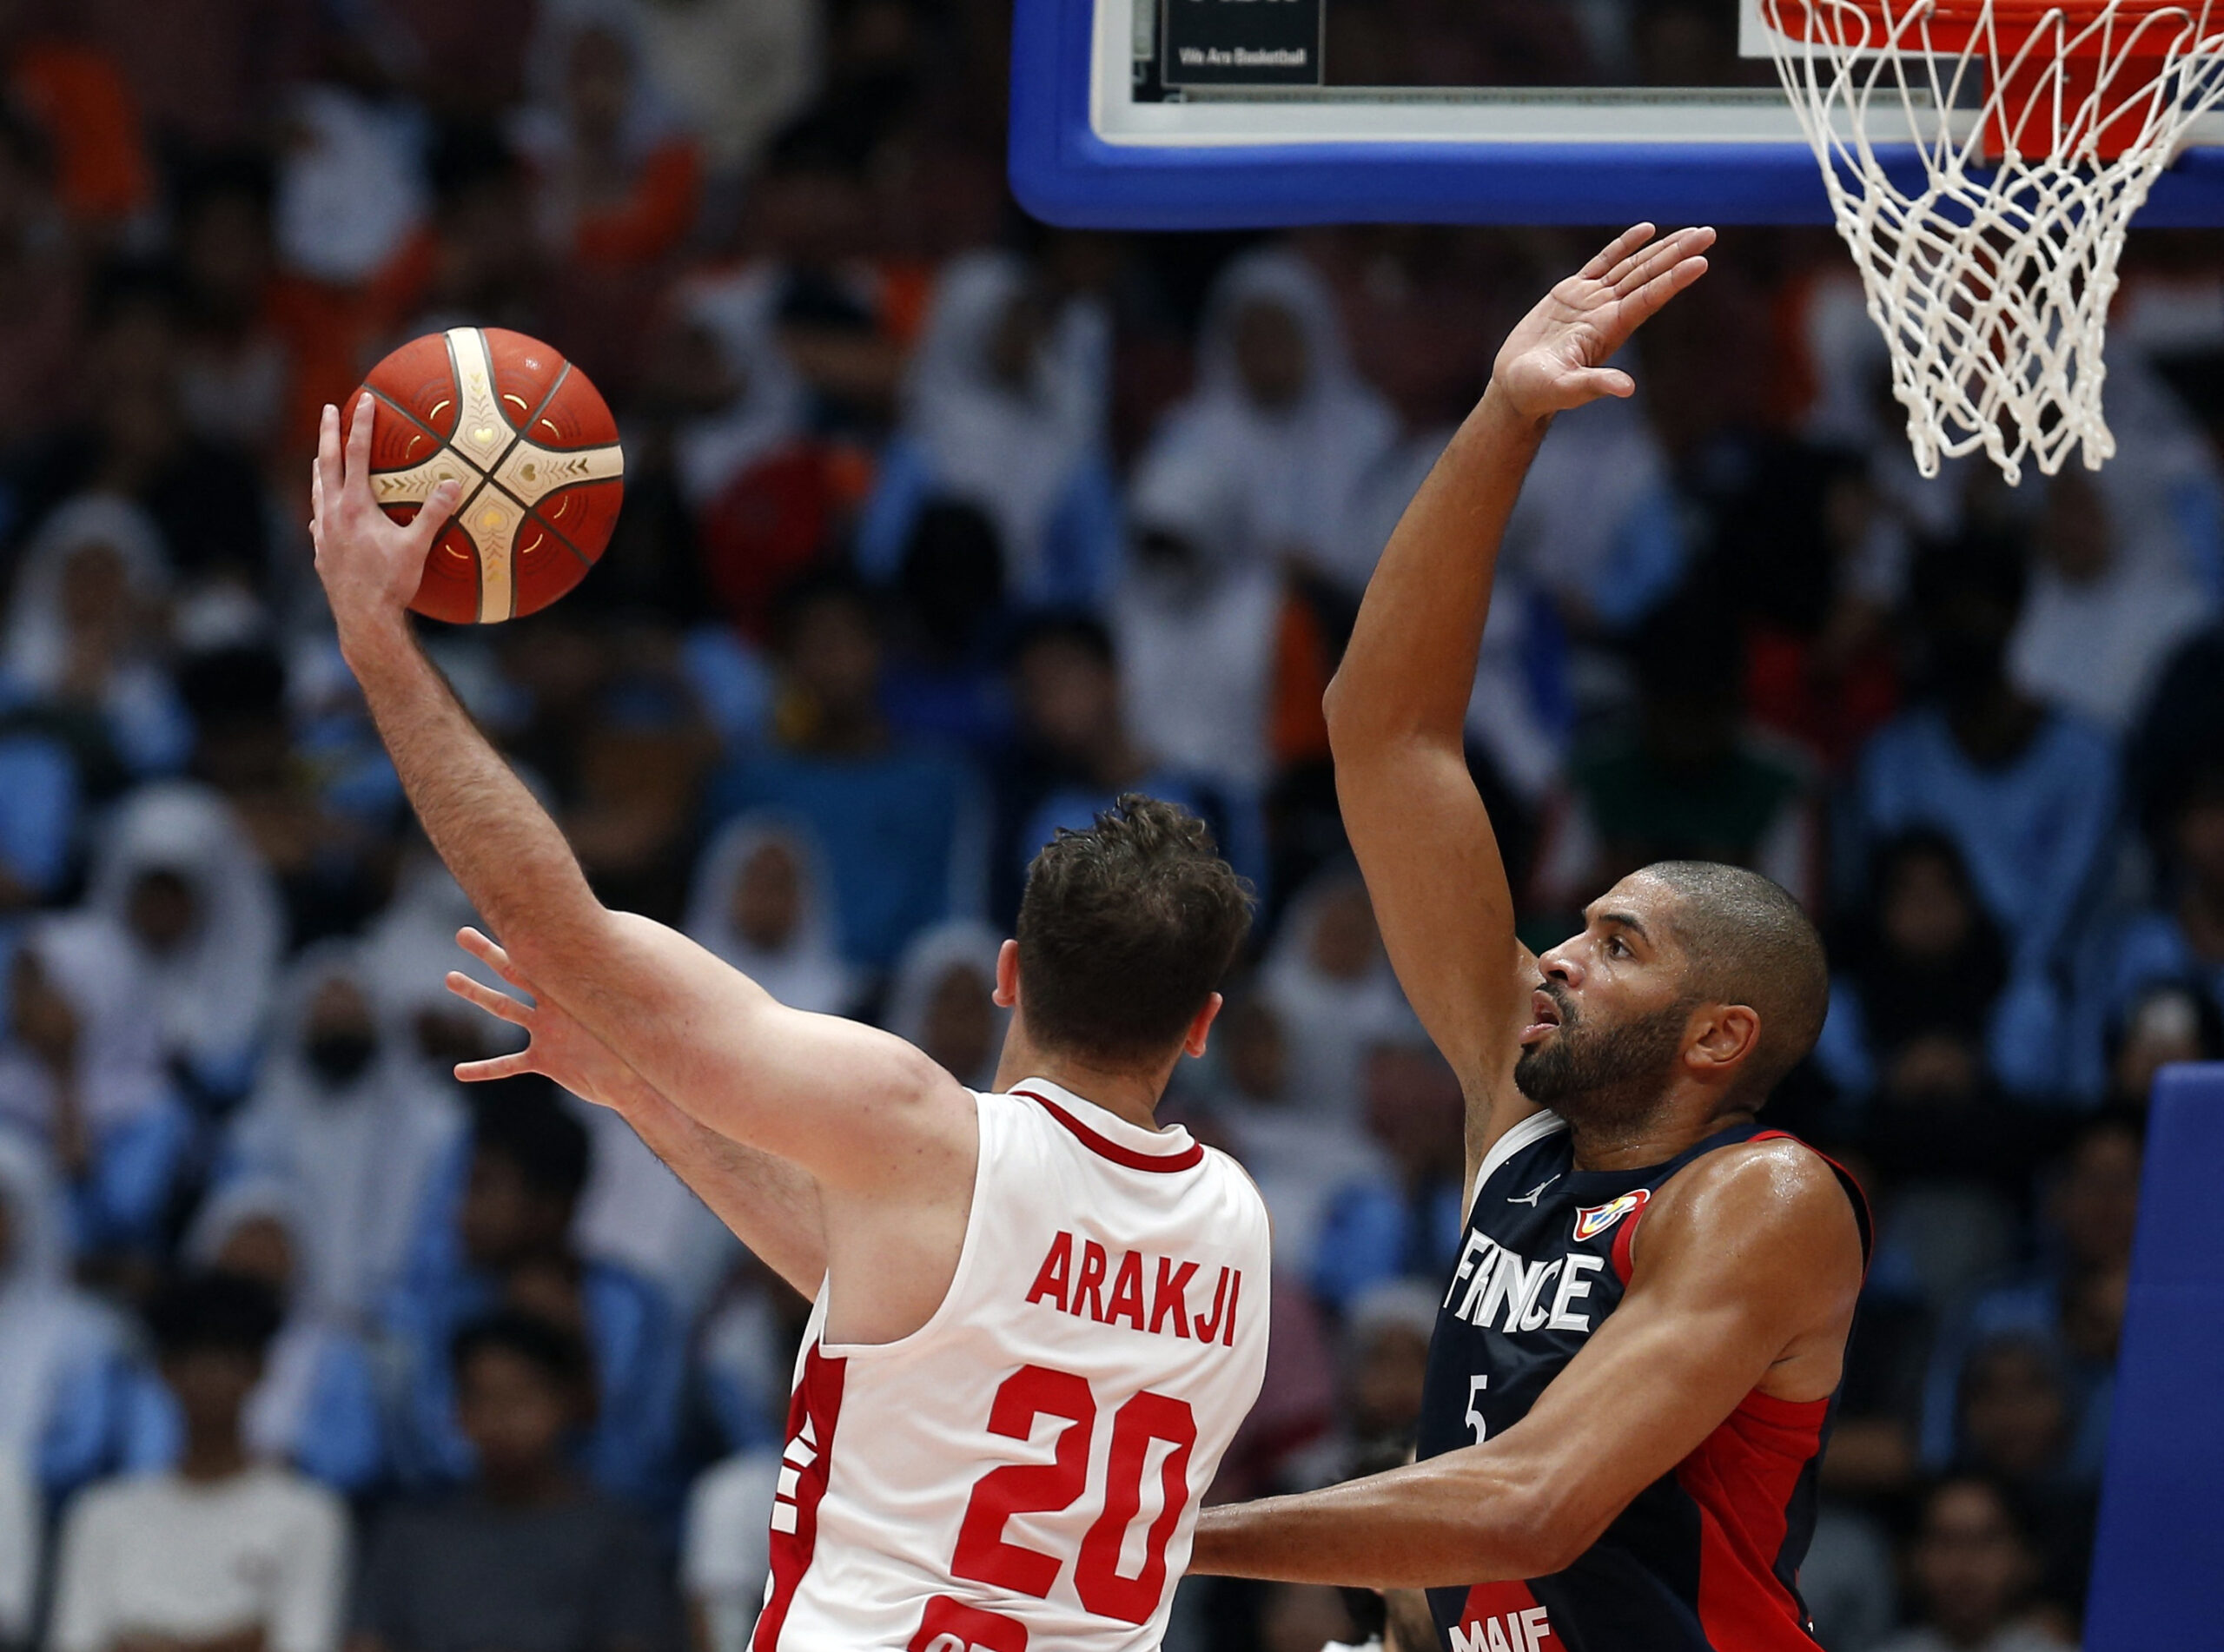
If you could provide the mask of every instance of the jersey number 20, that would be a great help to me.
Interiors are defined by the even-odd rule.
[[[1075,1560],[1074,1585],[1083,1607],[1092,1614],[1141,1625],[1155,1613],[1166,1585],[1168,1547],[1189,1500],[1187,1470],[1197,1433],[1189,1404],[1146,1391],[1135,1393],[1114,1412],[1102,1511],[1087,1530]],[[988,1426],[993,1434],[1025,1442],[1041,1415],[1064,1419],[1050,1464],[1010,1464],[993,1470],[976,1483],[963,1520],[951,1568],[954,1576],[1038,1598],[1046,1598],[1064,1565],[1064,1559],[1005,1539],[1004,1530],[1013,1516],[1063,1511],[1085,1494],[1098,1413],[1089,1382],[1078,1376],[1030,1365],[1016,1371],[996,1391]],[[1170,1446],[1161,1468],[1162,1505],[1147,1534],[1141,1570],[1130,1578],[1118,1568],[1126,1536],[1141,1507],[1142,1478],[1152,1443]]]

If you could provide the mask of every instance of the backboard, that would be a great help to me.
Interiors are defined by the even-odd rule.
[[[1380,67],[1345,22],[1374,10],[1367,0],[1016,0],[1009,159],[1013,190],[1027,210],[1053,224],[1112,228],[1205,229],[1357,221],[1616,225],[1642,218],[1665,223],[1828,223],[1831,218],[1816,162],[1768,59],[1757,0],[1694,0],[1684,10],[1715,43],[1675,44],[1638,64],[1614,35],[1638,9],[1618,0],[1526,0],[1498,11],[1526,17],[1524,79],[1534,78],[1539,29],[1585,42],[1589,79],[1621,73],[1629,83],[1456,84],[1461,61],[1406,66],[1389,83],[1344,83]],[[2155,189],[2136,222],[2152,226],[2224,223],[2224,119],[2211,118]],[[1638,85],[1639,74],[1697,83]]]

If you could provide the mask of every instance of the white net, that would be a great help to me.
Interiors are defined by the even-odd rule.
[[[2224,3],[2170,6],[2114,0],[2059,7],[2004,0],[1761,0],[1779,71],[1822,167],[1837,225],[1860,267],[1870,313],[1890,345],[1894,384],[1920,470],[1935,475],[1942,459],[1984,451],[2014,484],[2029,459],[2051,476],[2079,446],[2095,470],[2115,451],[2102,411],[2104,331],[2128,225],[2195,120],[2224,96]]]

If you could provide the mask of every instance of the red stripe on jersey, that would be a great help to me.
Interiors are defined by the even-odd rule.
[[[806,1351],[803,1377],[791,1398],[780,1489],[774,1504],[769,1554],[773,1585],[750,1642],[751,1652],[777,1652],[784,1624],[798,1588],[815,1556],[818,1508],[825,1493],[844,1385],[846,1360],[824,1357],[815,1344]]]
[[[1633,1237],[1646,1206],[1641,1202],[1621,1223],[1610,1248],[1610,1263],[1615,1274],[1625,1288],[1630,1284],[1633,1269],[1632,1251]]]
[[[1799,1601],[1774,1570],[1787,1535],[1790,1507],[1802,1475],[1819,1452],[1829,1399],[1792,1403],[1754,1391],[1675,1471],[1678,1483],[1697,1506],[1701,1518],[1698,1612],[1709,1646],[1746,1652],[1815,1652]]]
[[[1203,1160],[1203,1146],[1194,1141],[1187,1147],[1169,1153],[1154,1154],[1129,1148],[1108,1139],[1044,1096],[1029,1090],[1016,1090],[1010,1093],[1034,1100],[1094,1153],[1126,1168],[1157,1173],[1176,1172],[1189,1169]]]
[[[1540,1608],[1526,1582],[1510,1580],[1476,1585],[1470,1589],[1451,1633],[1450,1644],[1458,1652],[1566,1652],[1564,1643],[1550,1625],[1549,1614]]]

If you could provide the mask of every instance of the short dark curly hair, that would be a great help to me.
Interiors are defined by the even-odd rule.
[[[1023,1012],[1029,1034],[1042,1047],[1117,1065],[1168,1053],[1234,963],[1248,932],[1254,898],[1249,885],[1221,858],[1207,823],[1171,802],[1128,793],[1085,830],[1061,829],[1030,866],[1017,928]]]

